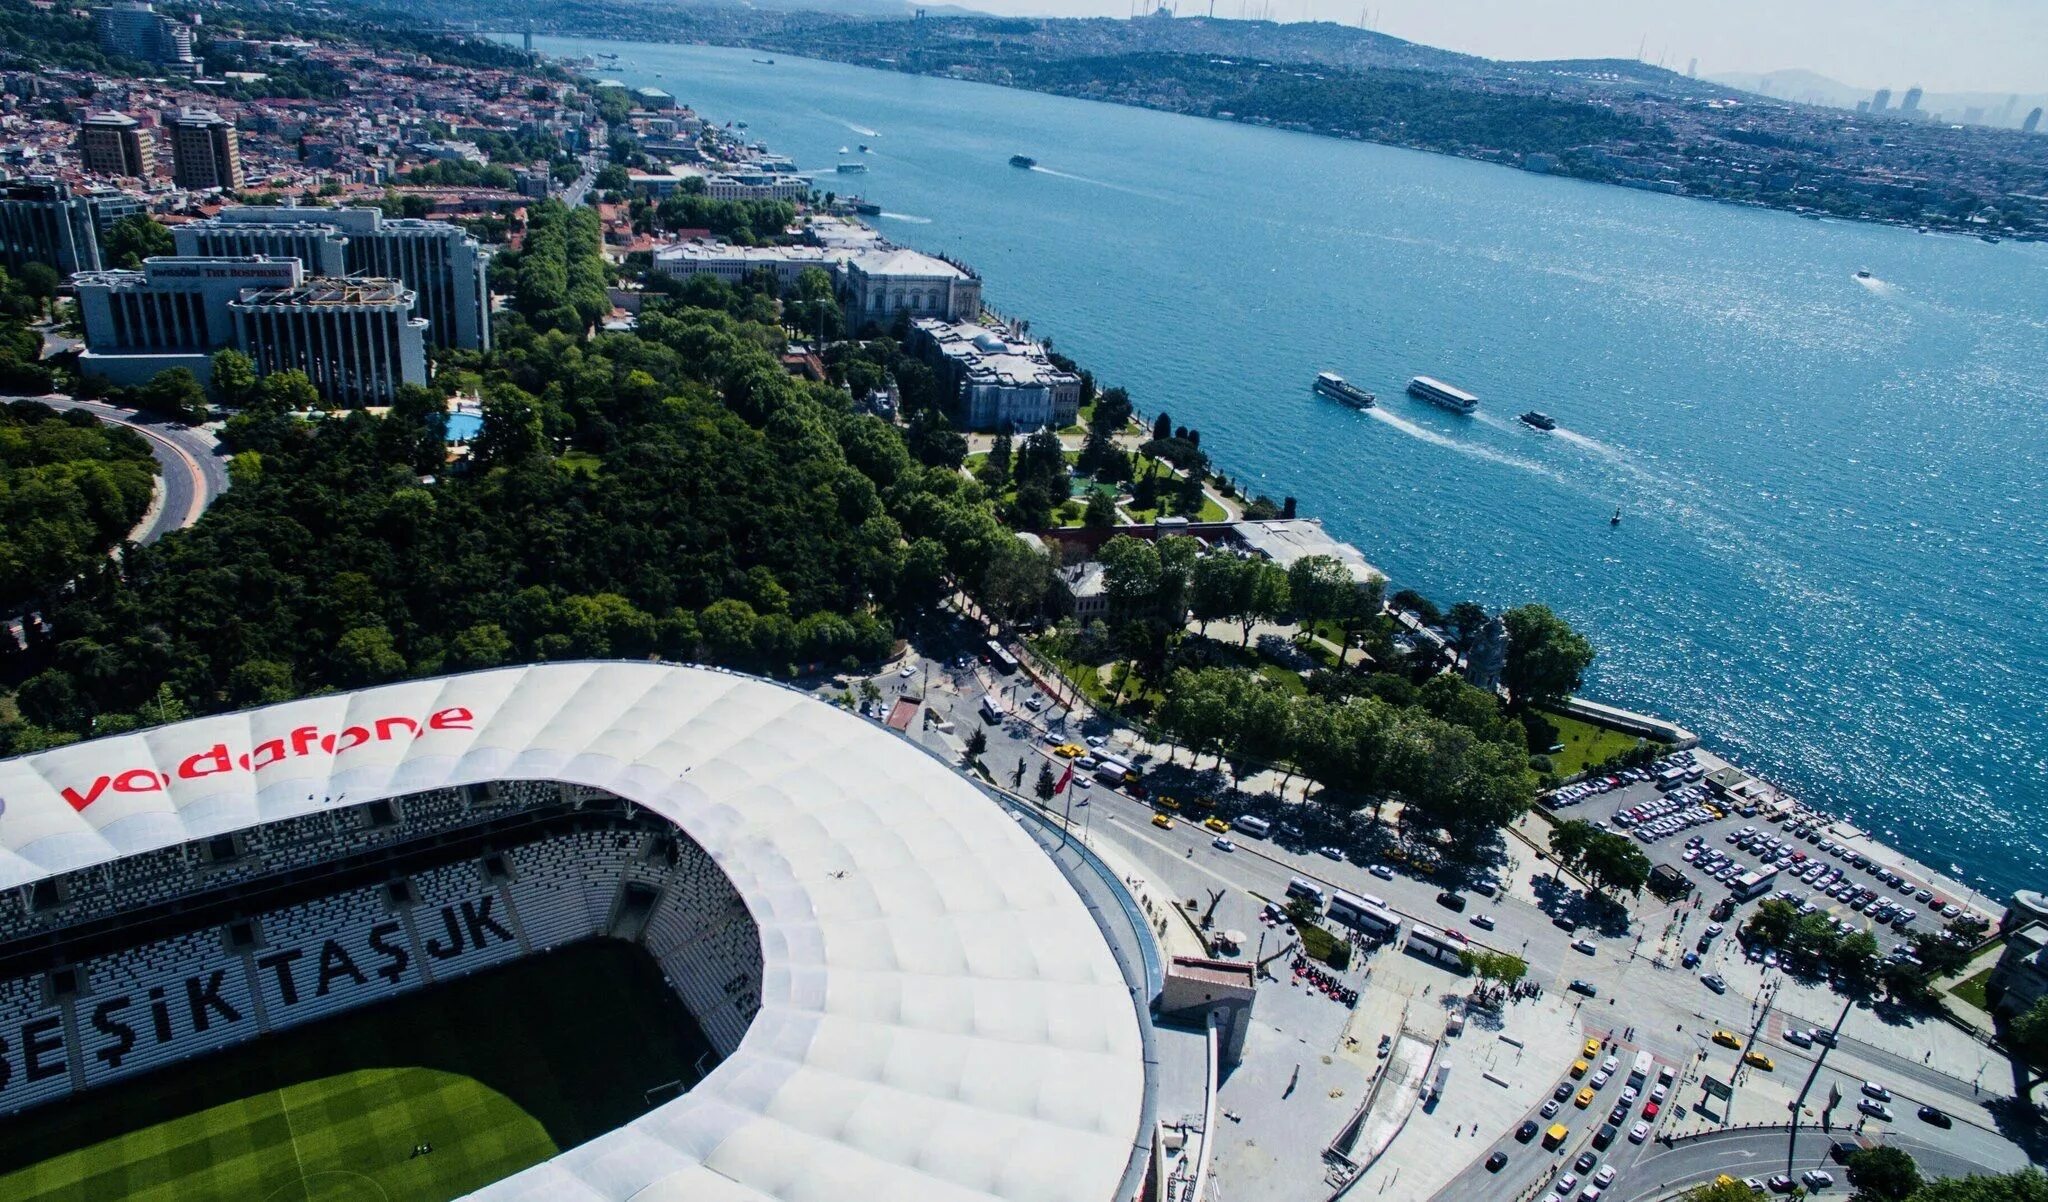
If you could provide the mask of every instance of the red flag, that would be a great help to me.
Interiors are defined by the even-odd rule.
[[[1072,761],[1068,761],[1067,765],[1056,786],[1055,793],[1056,795],[1066,790],[1071,782],[1074,774],[1074,767]]]

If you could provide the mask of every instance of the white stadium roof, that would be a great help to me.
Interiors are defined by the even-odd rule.
[[[523,667],[325,696],[86,743],[0,763],[0,886],[12,887],[112,859],[340,805],[499,779],[548,779],[607,790],[668,818],[706,849],[745,899],[763,939],[762,1008],[738,1049],[691,1092],[604,1136],[481,1191],[500,1200],[689,1199],[693,1202],[1005,1199],[1080,1202],[1114,1198],[1138,1138],[1146,1072],[1135,1002],[1104,937],[1074,888],[1002,808],[912,744],[798,692],[728,672],[640,663],[573,663]]]

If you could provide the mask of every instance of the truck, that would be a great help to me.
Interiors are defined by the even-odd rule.
[[[1109,757],[1102,757],[1093,771],[1097,779],[1112,785],[1120,785],[1133,778],[1132,769],[1121,760]]]

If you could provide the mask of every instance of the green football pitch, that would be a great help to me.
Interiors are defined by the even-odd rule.
[[[694,1079],[694,1067],[708,1048],[644,950],[620,942],[593,941],[86,1093],[8,1120],[0,1147],[0,1200],[236,1200],[240,1202],[439,1202],[476,1189],[631,1120],[648,1109],[647,1091]]]

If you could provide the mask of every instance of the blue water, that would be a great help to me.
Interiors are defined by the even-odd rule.
[[[1393,577],[1442,601],[1550,602],[1598,643],[1589,695],[1677,717],[1719,749],[1810,801],[1849,814],[1941,868],[1957,864],[1996,890],[2048,883],[2048,631],[2048,248],[1800,218],[1545,177],[1458,159],[777,56],[770,68],[741,51],[542,39],[549,53],[618,52],[604,74],[658,87],[825,173],[821,187],[861,191],[884,207],[880,226],[905,244],[956,254],[984,273],[989,299],[1138,400],[1200,429],[1216,460],[1261,492],[1293,496]],[[1484,398],[1476,418],[1456,418],[1400,394],[1412,374],[1436,374]],[[1363,415],[1311,395],[1312,376],[1333,369],[1381,395],[1381,407]],[[867,176],[832,176],[840,145],[871,143]],[[1562,428],[1542,436],[1513,420],[1527,407],[1552,413]],[[1038,158],[1035,171],[1006,165],[1015,152]]]
[[[482,430],[483,420],[481,414],[470,412],[457,412],[446,414],[444,440],[450,443],[473,441]]]

